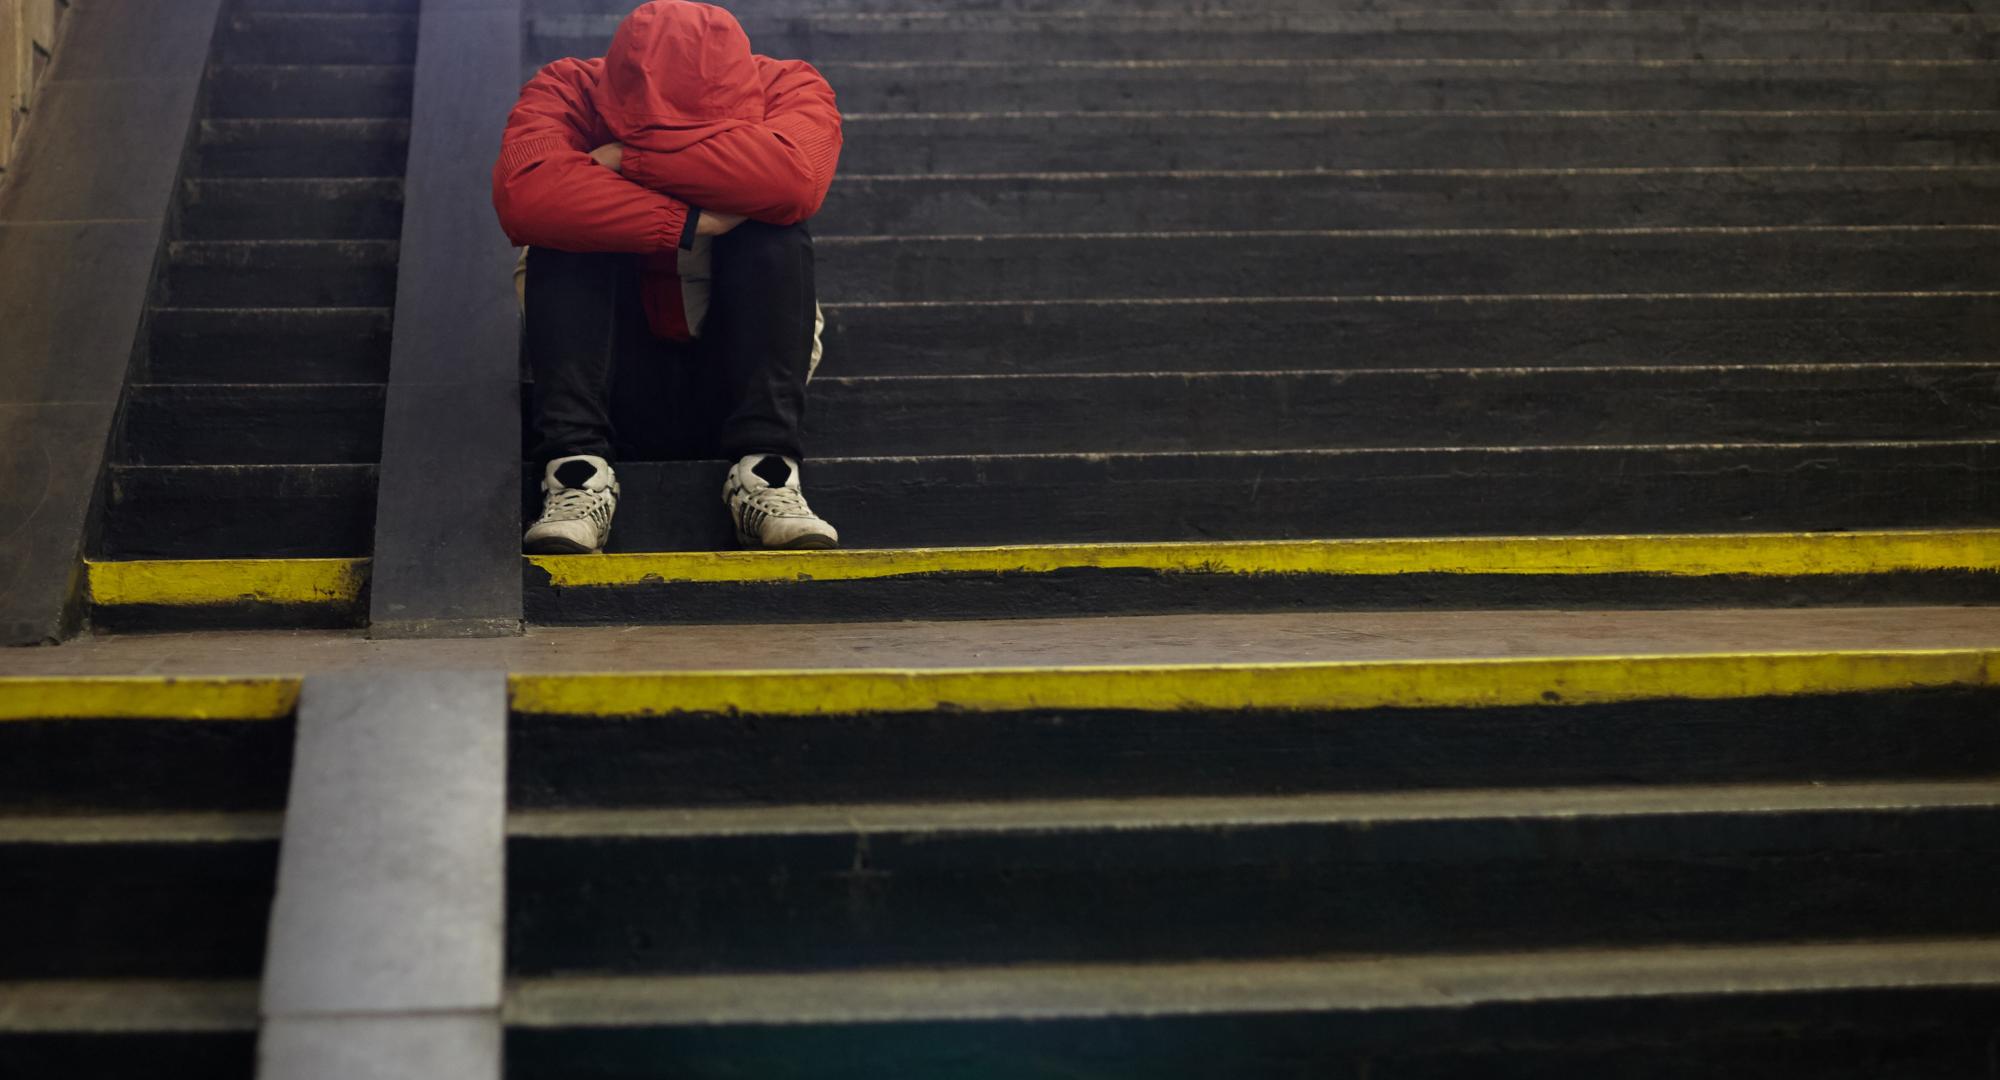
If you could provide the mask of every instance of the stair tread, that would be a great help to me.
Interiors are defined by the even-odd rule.
[[[160,1032],[255,1032],[259,1021],[257,980],[111,978],[107,979],[40,979],[0,982],[0,1034],[85,1032],[101,1034]]]

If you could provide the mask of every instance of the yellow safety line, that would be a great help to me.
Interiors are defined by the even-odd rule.
[[[369,560],[362,558],[305,558],[293,559],[152,560],[87,562],[91,601],[100,606],[150,605],[193,606],[239,603],[314,604],[352,603],[358,599],[369,575]]]
[[[1074,544],[788,552],[688,552],[526,557],[559,587],[610,586],[657,582],[781,582],[873,579],[956,573],[1047,573],[1077,568],[1134,569],[1190,574],[1394,575],[1398,574],[1581,575],[1624,573],[1682,576],[1724,575],[1789,576],[1874,574],[1905,571],[2000,571],[2000,529],[1823,533],[1487,537],[1196,543]]]
[[[186,720],[269,720],[289,716],[294,710],[301,682],[298,677],[197,677],[141,676],[95,677],[0,677],[0,722],[84,718],[144,718]]]
[[[2000,680],[2000,649],[1810,652],[1423,660],[1086,668],[683,672],[512,675],[510,680],[515,711],[545,714],[656,715],[678,712],[789,715],[834,715],[872,712],[995,711],[1046,709],[1216,710],[1221,709],[1353,709],[1377,707],[1467,707],[1551,704],[1571,705],[1665,698],[1708,699],[1993,685]]]

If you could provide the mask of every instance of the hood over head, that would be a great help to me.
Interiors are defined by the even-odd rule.
[[[619,27],[605,57],[604,73],[592,93],[592,105],[619,141],[652,151],[670,154],[740,124],[763,122],[765,115],[763,84],[747,36],[731,13],[713,5],[682,0],[649,0],[630,14]]]

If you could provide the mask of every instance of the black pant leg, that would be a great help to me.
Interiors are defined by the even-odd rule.
[[[611,401],[613,381],[623,354],[641,346],[648,335],[637,299],[638,260],[630,254],[566,252],[532,247],[528,257],[525,290],[525,334],[527,354],[534,381],[533,422],[537,439],[533,459],[539,464],[573,454],[591,454],[611,460],[615,457]]]
[[[778,226],[748,220],[714,241],[712,293],[703,339],[719,402],[726,413],[718,429],[718,450],[730,461],[754,453],[777,453],[799,459],[814,323],[815,299],[812,240],[804,225]]]

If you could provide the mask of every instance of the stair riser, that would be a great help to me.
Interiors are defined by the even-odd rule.
[[[256,977],[261,969],[265,931],[278,862],[276,841],[170,844],[0,844],[0,875],[9,885],[0,895],[0,924],[7,939],[0,951],[0,979],[124,977]]]
[[[580,1060],[590,1062],[592,1080],[640,1080],[658,1075],[658,1062],[673,1060],[676,1076],[712,1080],[864,1080],[891,1076],[947,1080],[1075,1075],[1114,1080],[1209,1080],[1221,1076],[1275,1080],[1297,1076],[1419,1078],[1673,1075],[1726,1080],[1876,1080],[1887,1061],[1927,1076],[1977,1075],[1990,1058],[1991,1021],[2000,993],[1973,988],[1712,993],[1465,1007],[1444,995],[1433,1009],[1282,1008],[1221,1014],[847,1023],[708,1024],[509,1029],[506,1074],[515,1080],[573,1080]]]
[[[1991,360],[2000,336],[2000,299],[1941,297],[1720,299],[1696,298],[1506,302],[1112,304],[830,308],[826,336],[825,375],[1194,371],[1660,364],[1874,362]]]
[[[206,177],[262,178],[311,177],[401,177],[407,154],[407,124],[399,121],[360,122],[260,121],[219,123],[203,121],[196,174]]]
[[[818,264],[828,302],[1244,296],[1581,294],[1765,290],[1780,282],[1787,291],[1982,290],[2000,279],[2000,233],[1968,232],[1818,232],[1537,235],[1281,235],[1102,236],[818,242]]]
[[[328,242],[296,244],[173,244],[162,301],[180,307],[384,307],[394,304],[396,287],[395,246],[378,242]]]
[[[825,75],[839,93],[842,107],[855,113],[1144,110],[1493,110],[1828,109],[1987,109],[1995,104],[2000,72],[1985,66],[1971,69],[1873,66],[1826,72],[1822,65],[1706,69],[1686,67],[1615,69],[1553,65],[1540,69],[1413,68],[1241,65],[1141,68],[1023,66],[880,69],[828,65]]]
[[[64,1077],[70,1080],[112,1080],[137,1074],[182,1077],[202,1077],[217,1080],[249,1080],[256,1075],[256,1033],[252,1024],[234,1032],[171,1031],[165,1032],[0,1032],[0,1074],[24,1077]]]
[[[372,386],[307,387],[219,386],[185,389],[140,385],[127,397],[123,461],[132,464],[170,465],[187,464],[371,463],[381,456],[383,390]]]
[[[998,834],[757,835],[676,839],[513,839],[509,845],[509,965],[512,972],[749,970],[894,965],[1173,960],[1347,952],[1373,953],[1987,933],[2000,927],[2000,912],[1980,900],[2000,885],[2000,813],[1967,810],[1623,819],[1534,819],[1195,828],[1020,831]]]
[[[1664,114],[1635,117],[1364,117],[1298,118],[1173,116],[1139,119],[1084,117],[847,119],[841,167],[850,174],[921,175],[943,172],[1130,171],[1198,169],[1560,168],[1765,165],[1967,165],[2000,162],[2000,127],[1978,118],[1909,119],[1899,124],[1835,117],[1720,117]]]
[[[219,721],[124,719],[21,721],[0,725],[0,813],[271,810],[283,806],[290,769],[293,723],[287,721]]]
[[[219,119],[244,118],[402,118],[410,111],[411,69],[407,67],[304,67],[225,66],[214,69],[209,76],[208,116]]]
[[[1358,536],[1798,530],[1994,524],[2000,500],[2000,446],[1781,447],[1341,453],[1325,455],[900,459],[823,460],[808,466],[804,480],[815,510],[842,528],[846,546],[910,546],[1187,539],[1280,539]],[[725,468],[720,462],[626,463],[619,470],[623,493],[613,543],[615,551],[719,550],[735,546],[719,497]],[[540,505],[536,479],[523,473],[523,514],[530,521]]]
[[[1297,229],[1640,227],[2000,223],[2000,174],[1913,174],[1863,172],[1609,175],[1532,174],[1516,177],[1448,175],[1346,176],[1334,174],[1269,176],[1045,178],[837,181],[812,226],[817,237],[895,235],[1155,231],[1282,226]]]
[[[401,230],[402,194],[400,185],[393,182],[306,181],[289,183],[250,182],[246,183],[210,182],[190,184],[181,204],[181,237],[186,240],[313,239],[397,239]]]
[[[390,321],[387,311],[360,309],[333,309],[301,313],[236,311],[201,312],[157,310],[152,314],[147,378],[156,382],[242,382],[275,383],[383,382],[387,377]]]
[[[219,32],[214,59],[222,64],[408,64],[416,58],[415,18],[405,16],[335,13],[296,14],[242,13],[226,17]]]
[[[373,466],[348,465],[277,467],[218,466],[211,469],[112,468],[99,557],[107,559],[356,556],[368,554],[373,544],[375,499]]]
[[[1063,710],[810,717],[676,714],[668,718],[516,715],[510,729],[510,804],[518,809],[569,807],[711,806],[1124,797],[1266,795],[1336,791],[1829,781],[1978,778],[2000,764],[2000,729],[1991,723],[1993,693],[1957,690],[1466,710],[1205,711]]]
[[[805,57],[817,62],[1189,59],[1349,59],[1688,60],[1692,59],[1973,60],[1994,58],[1993,34],[1980,20],[1934,16],[1705,16],[1691,26],[1686,16],[1664,12],[1615,20],[1435,12],[1402,17],[1371,13],[1286,16],[1063,17],[954,15],[941,18],[875,19],[746,17],[741,21],[756,51],[779,57]],[[532,28],[525,55],[535,64],[564,56],[601,56],[617,25],[615,17],[586,24],[543,22]]]

